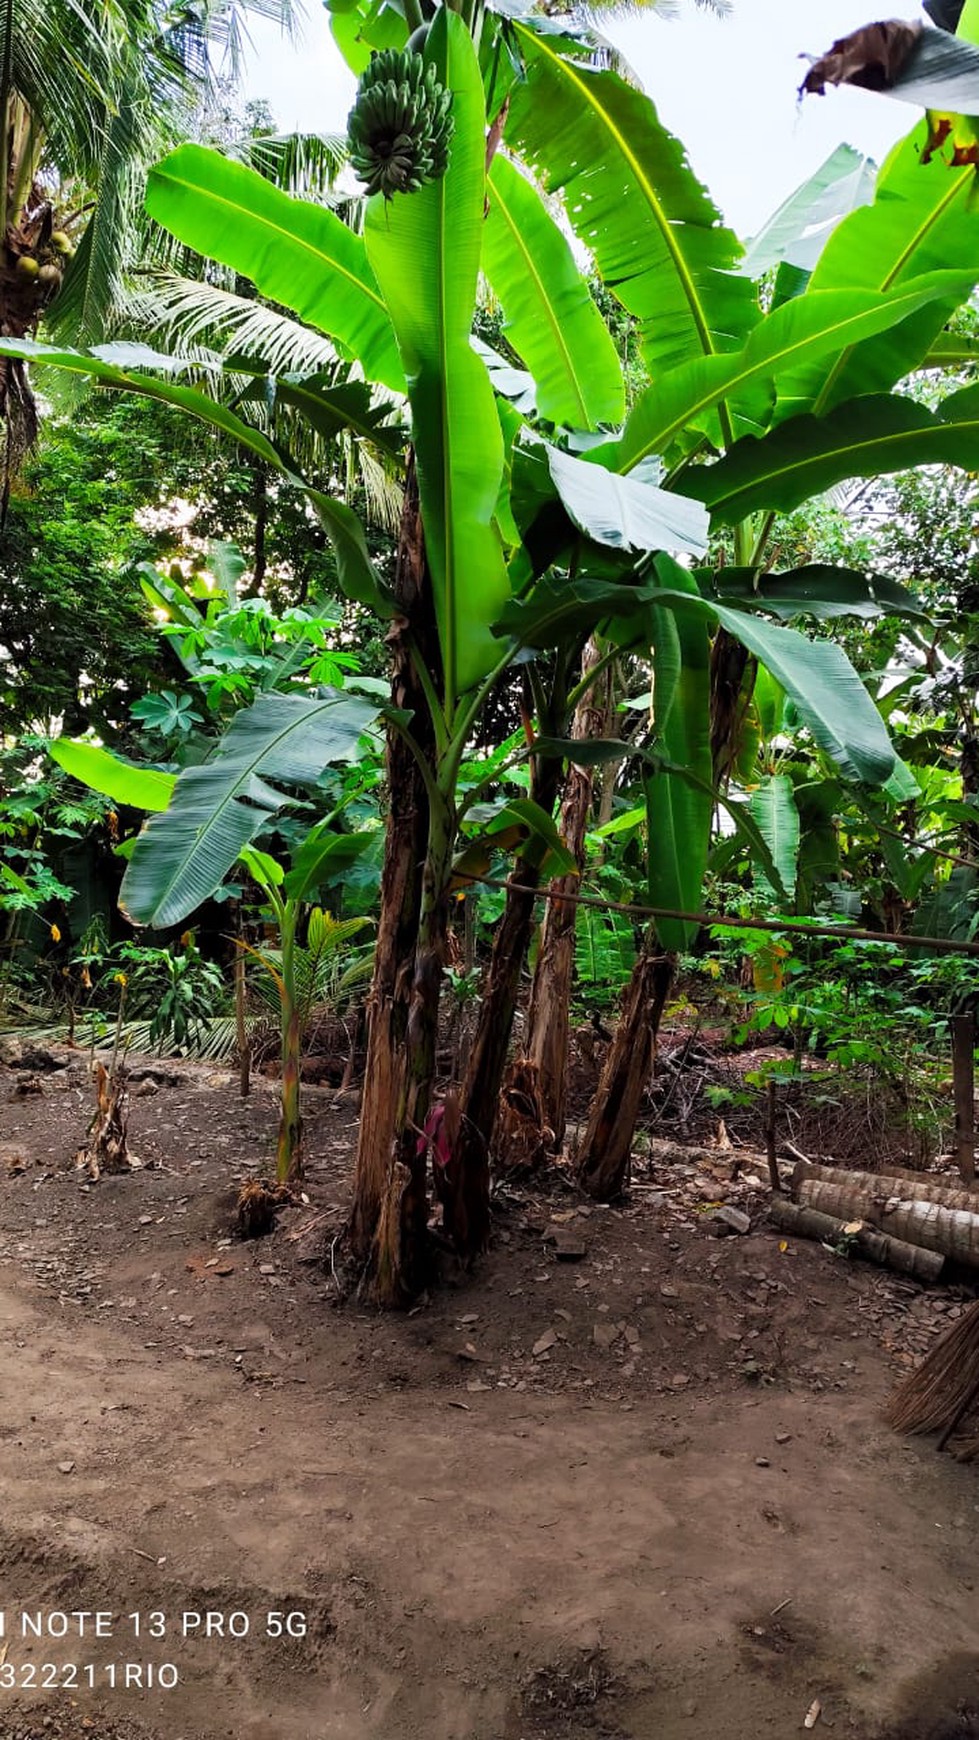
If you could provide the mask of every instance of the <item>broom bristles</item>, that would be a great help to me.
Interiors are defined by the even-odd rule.
[[[924,1433],[944,1430],[951,1426],[973,1398],[979,1400],[979,1300],[965,1314],[943,1333],[917,1369],[900,1383],[890,1398],[885,1415],[887,1422],[899,1432]]]

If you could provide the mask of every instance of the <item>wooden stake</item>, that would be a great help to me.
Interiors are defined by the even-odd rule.
[[[971,1185],[975,1178],[974,1053],[975,1049],[975,1014],[971,1012],[951,1017],[956,1159],[963,1181]]]
[[[782,1195],[782,1186],[777,1162],[776,1119],[777,1100],[775,1082],[770,1079],[767,1084],[766,1124],[765,1128],[767,1160],[773,1195]]]
[[[236,950],[235,967],[235,1005],[237,1045],[240,1068],[240,1094],[243,1099],[248,1097],[250,1090],[250,1048],[246,1024],[246,967],[244,951],[240,948]]]

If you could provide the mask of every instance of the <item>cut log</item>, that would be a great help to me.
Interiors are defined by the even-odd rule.
[[[801,1204],[844,1221],[867,1220],[879,1231],[942,1254],[971,1269],[979,1270],[979,1214],[907,1197],[876,1194],[866,1190],[853,1190],[820,1180],[804,1180],[797,1193]]]
[[[979,1191],[918,1174],[896,1173],[876,1174],[821,1165],[813,1162],[799,1162],[794,1169],[792,1179],[792,1194],[798,1196],[802,1183],[808,1180],[830,1183],[844,1188],[868,1193],[876,1198],[885,1199],[899,1196],[902,1200],[932,1202],[947,1208],[960,1209],[979,1214]]]
[[[856,1233],[845,1235],[845,1228],[852,1223],[789,1201],[780,1196],[773,1196],[769,1210],[771,1222],[781,1231],[835,1245],[845,1236],[851,1238],[858,1253],[869,1261],[928,1283],[933,1283],[939,1279],[945,1261],[940,1253],[913,1245],[864,1225]]]

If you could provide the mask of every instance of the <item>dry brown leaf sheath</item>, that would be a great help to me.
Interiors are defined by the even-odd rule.
[[[829,52],[813,63],[800,88],[800,94],[824,94],[826,85],[846,84],[877,91],[890,89],[904,70],[921,32],[921,26],[896,20],[867,24],[834,42]]]

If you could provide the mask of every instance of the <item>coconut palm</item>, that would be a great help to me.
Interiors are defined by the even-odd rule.
[[[249,10],[291,24],[290,0],[204,0],[182,7],[155,0],[1,0],[0,27],[0,332],[13,338],[33,334],[41,321],[87,343],[101,335],[103,319],[138,233],[142,188],[148,166],[186,129],[195,107],[221,76],[236,75]],[[37,422],[33,400],[21,366],[14,361],[0,373],[0,414],[6,427],[5,475],[33,438]]]

